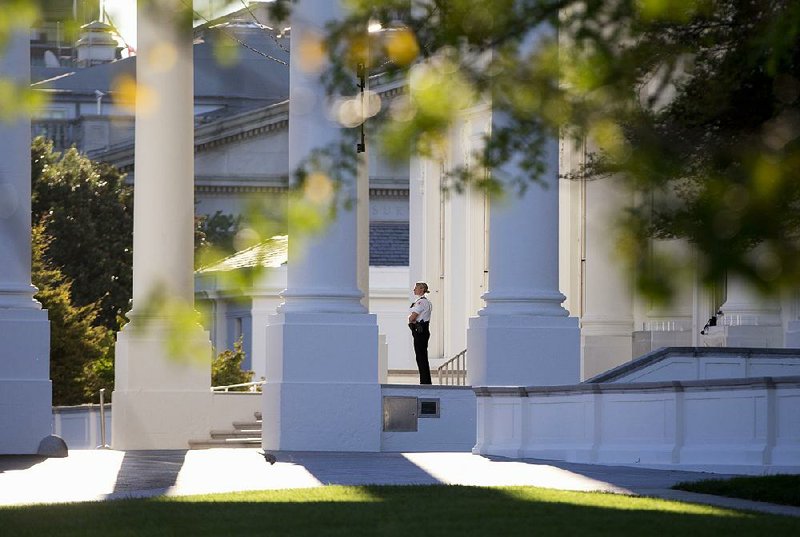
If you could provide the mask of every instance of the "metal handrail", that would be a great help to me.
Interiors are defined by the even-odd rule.
[[[466,386],[466,356],[467,350],[465,349],[450,359],[445,362],[437,368],[438,379],[439,385],[453,385]]]
[[[231,388],[248,387],[248,392],[255,392],[259,391],[259,387],[263,386],[265,384],[265,380],[257,381],[235,384],[224,386],[214,386],[209,389],[213,392],[220,392],[227,393]]]
[[[99,391],[99,397],[100,403],[99,407],[100,417],[100,445],[95,449],[111,449],[106,440],[106,433],[105,410],[105,403],[104,398],[105,388],[101,388]]]

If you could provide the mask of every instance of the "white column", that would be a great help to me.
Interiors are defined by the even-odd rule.
[[[546,149],[547,170],[543,175],[544,186],[534,183],[519,197],[507,179],[520,172],[514,161],[492,173],[506,185],[507,196],[503,199],[493,199],[491,207],[489,249],[489,290],[483,297],[487,305],[471,319],[468,331],[468,382],[472,385],[549,385],[577,383],[580,375],[580,332],[577,321],[561,305],[565,298],[558,288],[558,208],[558,144],[552,139]],[[502,124],[504,117],[494,111],[493,124]]]
[[[615,242],[617,234],[615,223],[620,214],[629,203],[627,189],[618,181],[612,178],[586,181],[585,216],[584,310],[581,319],[581,331],[583,346],[583,356],[582,379],[589,378],[630,360],[632,356],[633,307],[632,288],[629,273],[622,263]]]
[[[194,211],[193,60],[191,20],[186,11],[192,4],[183,0],[168,0],[157,3],[140,2],[138,8],[138,30],[134,229],[133,264],[133,309],[127,316],[132,320],[118,335],[116,350],[113,426],[114,449],[187,449],[189,439],[207,437],[209,431],[211,346],[207,334],[200,325],[190,321],[181,328],[176,326],[189,319],[193,311],[193,233]]]
[[[358,210],[339,207],[334,220],[318,235],[301,238],[296,222],[289,221],[289,254],[287,288],[282,295],[285,301],[268,325],[267,383],[264,387],[262,445],[269,450],[380,451],[381,404],[378,380],[378,333],[376,317],[366,312],[358,285]],[[292,172],[314,151],[341,140],[341,129],[329,112],[330,102],[319,79],[321,70],[311,68],[302,56],[304,44],[323,37],[326,22],[339,18],[341,11],[339,2],[327,0],[302,0],[294,6],[291,20],[292,42],[290,70],[289,167]],[[354,196],[357,190],[352,181],[342,185],[343,196]]]
[[[782,316],[784,323],[785,329],[784,336],[784,348],[800,348],[800,291],[794,290],[785,294],[783,301]]]
[[[409,168],[409,270],[408,297],[412,298],[411,291],[416,281],[425,281],[429,287],[428,297],[433,307],[430,327],[431,335],[428,347],[429,361],[435,363],[444,356],[443,324],[450,312],[447,300],[443,247],[446,239],[443,223],[444,215],[444,202],[441,189],[443,170],[443,160],[439,158],[423,158],[419,156],[412,156]],[[410,343],[403,365],[394,368],[413,370],[417,369],[413,347]],[[407,338],[411,339],[411,333],[406,331]]]
[[[0,123],[0,237],[0,432],[0,454],[36,454],[41,440],[51,433],[51,384],[49,378],[49,323],[40,303],[32,298],[37,289],[31,285],[31,217],[30,118],[20,114],[13,120]],[[0,77],[26,88],[29,83],[29,36],[27,31],[20,31],[11,36],[0,56]]]

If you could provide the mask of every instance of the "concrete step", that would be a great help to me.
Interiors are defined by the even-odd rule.
[[[256,429],[233,430],[219,431],[211,431],[210,435],[212,439],[224,439],[247,438],[261,438],[261,428]]]
[[[247,448],[260,447],[261,443],[261,437],[256,438],[211,439],[201,440],[190,440],[189,445],[190,449],[230,448]]]
[[[262,421],[254,421],[252,422],[233,422],[234,429],[239,430],[262,430]]]
[[[202,440],[190,440],[189,445],[190,449],[204,449],[224,447],[228,448],[257,447],[261,445],[261,435],[262,429],[261,412],[256,411],[254,414],[255,420],[251,421],[233,422],[233,429],[227,430],[213,430],[209,433],[210,438]]]

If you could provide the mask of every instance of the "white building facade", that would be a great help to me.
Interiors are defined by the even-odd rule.
[[[408,175],[409,267],[407,281],[427,280],[434,308],[431,345],[432,365],[467,348],[467,377],[477,393],[476,419],[463,422],[477,432],[476,453],[512,456],[547,456],[595,462],[632,462],[615,451],[654,407],[662,410],[662,422],[670,424],[672,446],[659,444],[651,461],[668,464],[702,460],[724,447],[725,428],[717,428],[721,440],[700,442],[706,451],[692,459],[689,439],[742,402],[765,422],[738,432],[743,455],[730,463],[799,466],[800,430],[785,418],[796,408],[797,381],[793,361],[770,374],[782,380],[735,380],[698,378],[651,386],[629,382],[616,387],[578,383],[661,346],[740,346],[770,348],[795,342],[798,320],[797,297],[771,301],[758,298],[738,282],[730,281],[718,292],[707,292],[688,280],[672,307],[658,310],[632,294],[629,277],[616,261],[612,220],[631,200],[611,181],[559,183],[559,175],[582,164],[585,150],[549,141],[543,187],[533,184],[523,196],[487,200],[481,192],[443,193],[440,187],[449,169],[467,163],[485,133],[505,119],[487,106],[469,111],[452,129],[447,149],[436,158],[411,160]],[[368,270],[369,185],[363,181],[341,185],[357,202],[357,210],[340,210],[325,231],[304,241],[289,241],[289,262],[269,280],[251,298],[252,366],[264,369],[262,446],[269,450],[377,451],[407,445],[395,435],[387,436],[387,407],[425,398],[419,393],[383,386],[385,368],[413,363],[407,350],[382,361],[377,311],[400,323],[405,311],[396,312],[378,291],[397,288]],[[209,428],[213,401],[208,391],[212,336],[195,323],[183,335],[200,359],[179,360],[169,348],[176,309],[154,310],[148,307],[158,295],[191,311],[194,297],[191,251],[194,122],[191,101],[192,61],[189,34],[171,33],[164,20],[140,14],[140,56],[147,57],[148,47],[165,38],[182,53],[167,72],[156,62],[138,61],[137,84],[158,88],[158,122],[143,103],[137,108],[133,322],[120,333],[117,346],[113,444],[117,449],[184,448],[189,438]],[[275,159],[285,158],[287,175],[318,148],[341,140],[341,130],[328,113],[330,103],[316,71],[304,69],[296,46],[291,52],[286,143],[271,145]],[[295,40],[321,33],[326,22],[342,16],[337,2],[302,0],[295,5],[291,27]],[[539,447],[564,422],[594,456],[572,448]],[[36,310],[28,301],[24,269],[5,279],[15,280],[5,293],[19,303],[19,285],[25,288],[23,309]],[[6,227],[2,246],[29,242],[24,226]],[[624,405],[630,419],[598,421],[600,415],[613,416],[615,406]],[[718,325],[701,336],[706,321],[721,309]],[[767,438],[762,448],[749,449],[749,435]],[[693,404],[704,418],[688,428]],[[683,244],[656,243],[653,248],[684,249]],[[21,261],[30,253],[19,248],[8,255]],[[362,168],[381,164],[364,159],[360,175],[375,176]],[[515,169],[491,170],[501,181]],[[4,344],[22,348],[24,344],[4,337]],[[301,233],[290,219],[289,236]],[[467,405],[463,390],[453,400]],[[673,454],[683,448],[688,459]]]

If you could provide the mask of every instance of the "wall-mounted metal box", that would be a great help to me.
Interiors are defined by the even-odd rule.
[[[385,396],[383,399],[383,430],[389,432],[417,432],[418,402],[417,397],[395,396]]]

